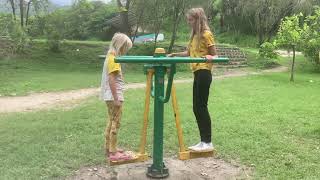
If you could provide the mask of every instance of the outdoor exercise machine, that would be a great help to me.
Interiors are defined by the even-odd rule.
[[[146,75],[147,73],[146,95],[143,125],[139,150],[137,154],[132,153],[133,158],[127,161],[109,161],[110,165],[114,165],[121,164],[146,161],[148,158],[145,148],[147,132],[149,108],[151,95],[154,99],[154,122],[153,153],[153,163],[147,170],[147,176],[154,178],[164,178],[169,175],[169,171],[166,167],[163,161],[163,128],[164,104],[168,102],[172,93],[172,103],[176,124],[180,151],[178,157],[183,160],[200,157],[208,157],[213,156],[215,151],[199,152],[190,151],[186,150],[183,140],[182,129],[180,123],[180,117],[177,102],[175,88],[173,84],[173,78],[176,71],[176,63],[202,63],[208,60],[204,58],[176,57],[167,57],[164,48],[157,48],[155,51],[154,56],[124,56],[116,57],[115,61],[118,63],[145,63],[144,68]],[[228,62],[228,58],[224,57],[219,57],[212,60],[213,63]],[[165,92],[165,75],[168,74],[166,90]]]

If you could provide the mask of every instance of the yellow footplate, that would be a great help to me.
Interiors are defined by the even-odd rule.
[[[193,151],[191,150],[187,151],[179,152],[178,156],[180,160],[186,160],[196,158],[211,157],[215,156],[217,152],[216,151],[215,149],[211,151]]]
[[[215,148],[214,150],[208,151],[194,151],[190,150],[190,159],[195,158],[210,157],[211,157],[215,156],[216,152]]]
[[[126,164],[139,162],[143,162],[148,160],[148,156],[149,155],[145,154],[136,153],[132,151],[127,151],[125,152],[128,156],[129,154],[131,158],[127,160],[128,159],[124,160],[114,161],[109,161],[109,165],[111,166],[116,165]]]

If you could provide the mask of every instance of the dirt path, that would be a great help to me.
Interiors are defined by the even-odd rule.
[[[285,57],[292,57],[293,56],[293,52],[291,51],[280,50],[276,50],[276,51],[280,56]],[[302,55],[302,52],[295,52],[296,55]]]
[[[231,180],[240,179],[254,179],[252,178],[254,167],[247,167],[233,163],[228,163],[221,159],[215,158],[201,158],[182,161],[175,158],[166,158],[164,159],[166,167],[169,169],[169,176],[166,180],[201,180],[216,179],[220,180],[225,179]],[[151,179],[146,176],[146,168],[152,164],[152,161],[149,161],[145,163],[139,163],[129,164],[111,167],[107,165],[101,166],[84,167],[74,172],[72,176],[65,178],[68,180],[115,180],[125,180],[129,179],[134,180],[147,180]]]
[[[39,110],[47,109],[55,107],[66,108],[71,108],[80,103],[82,100],[94,95],[98,95],[100,88],[89,88],[87,89],[83,89],[67,91],[55,92],[41,93],[37,93],[26,96],[14,97],[0,97],[0,113],[21,112],[25,112]],[[232,77],[236,77],[252,75],[274,72],[282,72],[288,69],[285,67],[279,67],[271,69],[258,72],[251,72],[235,69],[236,70],[226,71],[224,75],[214,76],[214,79],[220,79]],[[145,88],[145,83],[131,83],[125,85],[125,88],[128,89]],[[189,83],[193,81],[193,79],[184,79],[180,80],[175,80],[174,83]]]

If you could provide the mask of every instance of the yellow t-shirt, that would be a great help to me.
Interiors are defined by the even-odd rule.
[[[110,52],[107,56],[108,60],[107,58],[107,66],[106,66],[108,74],[112,73],[113,72],[117,71],[121,72],[121,67],[120,63],[115,63],[115,55],[111,53]]]
[[[197,36],[194,36],[190,43],[189,44],[189,49],[190,57],[198,58],[209,54],[209,47],[215,45],[215,43],[213,35],[210,31],[206,30],[205,30],[200,39],[199,48],[197,48]],[[211,63],[191,63],[191,70],[194,72],[201,69],[206,69],[211,71],[213,66],[213,64]]]

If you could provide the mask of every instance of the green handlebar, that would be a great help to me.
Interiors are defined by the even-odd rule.
[[[156,58],[152,56],[128,56],[130,57],[124,56],[119,56],[121,57],[116,57],[115,60],[116,63],[162,63],[160,64],[165,63],[169,64],[174,63],[202,63],[207,62],[207,59],[203,58],[199,58],[181,57],[156,57]],[[219,58],[215,58],[211,61],[214,63],[224,62],[228,62],[230,60],[226,57],[217,57]]]
[[[176,64],[171,64],[170,69],[170,71],[168,77],[168,82],[167,86],[166,93],[165,97],[159,97],[160,101],[164,102],[162,103],[167,103],[169,101],[172,87],[173,79],[174,75],[176,71]]]

